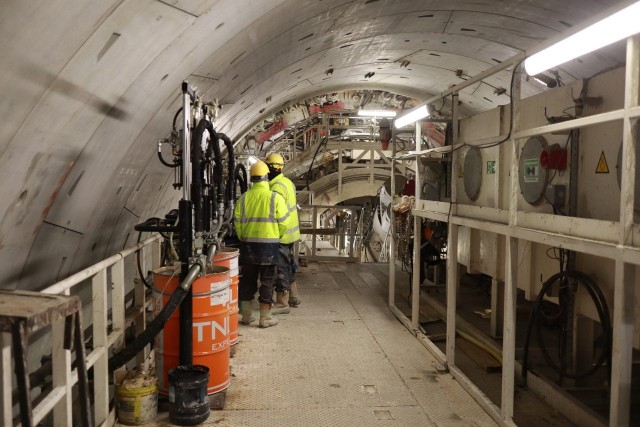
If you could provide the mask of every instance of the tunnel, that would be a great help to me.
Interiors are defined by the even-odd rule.
[[[245,250],[236,233],[255,165],[274,152],[283,157],[282,173],[294,184],[300,236],[291,247],[302,303],[267,330],[236,323],[235,341],[215,344],[229,353],[224,391],[209,389],[211,411],[204,425],[626,425],[640,424],[638,265],[640,261],[640,196],[636,165],[640,108],[640,39],[632,23],[640,17],[640,3],[626,0],[102,0],[4,0],[0,5],[0,171],[0,323],[3,327],[1,425],[121,425],[118,371],[158,375],[160,395],[152,422],[164,426],[172,403],[161,372],[201,357],[191,339],[228,331],[227,323],[196,319],[197,296],[217,292],[201,278],[220,273],[211,266],[228,250]],[[50,312],[34,321],[38,298],[73,302],[72,313]],[[546,67],[534,62],[550,51],[569,56]],[[249,272],[241,257],[226,269],[243,277]],[[174,339],[180,355],[168,356],[166,344]],[[228,305],[239,306],[229,278]],[[590,41],[567,44],[596,28]],[[12,304],[24,298],[25,309]]]

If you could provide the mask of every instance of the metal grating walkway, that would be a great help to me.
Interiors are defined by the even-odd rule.
[[[286,316],[278,316],[281,324],[263,331],[254,325],[240,327],[240,339],[235,357],[231,360],[232,380],[227,396],[224,410],[212,412],[205,426],[332,426],[492,426],[497,425],[450,375],[437,373],[435,359],[397,320],[386,307],[386,265],[362,264],[312,263],[298,274],[298,281],[303,304]],[[169,426],[167,414],[162,412],[156,425]]]

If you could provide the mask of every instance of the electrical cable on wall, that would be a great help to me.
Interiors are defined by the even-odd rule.
[[[465,147],[475,147],[481,149],[491,148],[498,146],[511,139],[513,131],[514,119],[513,121],[514,113],[514,109],[513,100],[511,100],[510,104],[509,130],[507,136],[503,139],[497,142],[490,143],[477,145],[470,144],[464,143],[454,148],[447,152],[448,153],[452,153],[456,151]],[[515,79],[516,72],[518,68],[526,58],[518,62],[513,68],[510,85],[510,97],[513,90]]]

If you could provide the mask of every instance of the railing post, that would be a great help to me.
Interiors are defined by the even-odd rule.
[[[413,248],[412,273],[412,296],[411,303],[412,313],[411,317],[412,327],[417,330],[419,326],[419,320],[420,312],[419,314],[420,292],[420,275],[421,255],[420,251],[421,241],[420,237],[421,233],[421,218],[417,215],[412,218],[414,219],[413,224],[414,235]]]
[[[70,351],[64,348],[65,334],[65,318],[52,323],[52,380],[54,388],[61,386],[65,388],[65,394],[56,405],[53,410],[55,427],[72,427],[72,394],[71,371],[71,356]],[[70,294],[68,289],[64,292],[65,296]]]
[[[12,379],[11,334],[0,332],[0,380],[2,391],[0,405],[0,424],[6,426],[12,425]]]
[[[342,197],[343,175],[344,171],[343,162],[343,155],[342,142],[340,139],[339,143],[338,152],[338,197]]]
[[[162,261],[161,258],[161,241],[158,239],[151,243],[152,254],[151,265],[151,269],[154,270],[160,267]]]
[[[318,227],[317,216],[317,207],[313,206],[312,211],[313,232],[312,233],[312,244],[311,253],[312,257],[316,257],[316,238],[317,240],[316,228]]]
[[[95,425],[99,426],[106,421],[109,414],[109,389],[108,358],[109,352],[107,332],[107,272],[104,268],[92,278],[92,294],[93,298],[92,302],[93,324],[92,328],[93,334],[93,351],[102,351],[102,353],[97,359],[93,367],[94,389],[94,415]]]
[[[136,336],[140,335],[144,330],[146,326],[146,318],[145,300],[146,288],[144,285],[145,278],[140,277],[135,286],[135,308],[136,312],[135,323],[135,328]],[[144,368],[146,360],[148,356],[148,345],[136,356],[137,366],[139,370]],[[140,248],[141,268],[143,274],[145,274],[146,268],[146,247]]]
[[[614,301],[612,317],[613,322],[610,415],[610,425],[625,426],[630,425],[631,381],[633,365],[634,309],[634,296],[636,284],[636,266],[626,263],[619,259],[615,263]],[[640,183],[636,182],[638,121],[629,117],[629,109],[640,105],[640,40],[639,35],[627,39],[627,51],[625,89],[625,117],[623,121],[622,170],[621,181],[620,221],[619,247],[633,246],[633,231],[635,212],[635,189]]]
[[[124,260],[120,260],[111,267],[112,289],[112,333],[117,334],[117,337],[113,345],[114,351],[117,352],[124,348],[125,310],[125,279]]]
[[[501,410],[503,418],[508,421],[512,421],[514,406],[515,361],[516,339],[516,312],[518,265],[518,253],[519,239],[507,234],[506,238],[506,277],[504,297],[503,351],[502,387],[501,392]],[[519,168],[520,150],[518,139],[512,138],[508,141],[512,146],[512,150],[510,186],[511,190],[509,209],[509,227],[517,226],[519,208],[518,201],[520,193],[518,177],[520,172]],[[515,65],[513,70],[514,76],[514,82],[511,91],[511,101],[513,108],[513,131],[520,130],[521,71],[519,65]]]
[[[447,257],[447,276],[446,285],[447,293],[446,340],[446,358],[448,366],[455,366],[456,340],[456,329],[457,295],[459,284],[458,245],[459,226],[451,222],[451,218],[457,214],[457,207],[458,181],[457,174],[460,160],[457,152],[454,152],[452,148],[451,157],[451,190],[448,223],[448,234]],[[458,92],[452,93],[452,147],[457,145],[459,136],[459,121]],[[416,181],[416,194],[418,194],[421,188]]]
[[[357,233],[357,231],[355,227],[354,220],[355,210],[351,210],[350,223],[350,229],[349,236],[350,234],[349,247],[349,256],[350,258],[354,257],[354,241],[356,237]]]

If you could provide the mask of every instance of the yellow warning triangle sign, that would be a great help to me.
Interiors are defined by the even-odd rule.
[[[609,170],[604,151],[602,151],[600,156],[596,170],[596,173],[609,173]]]

